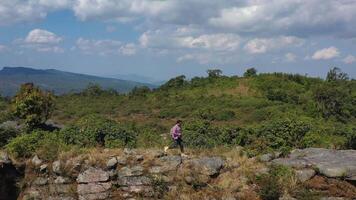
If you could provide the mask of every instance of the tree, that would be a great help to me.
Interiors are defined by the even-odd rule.
[[[244,77],[250,77],[258,75],[257,74],[257,70],[254,68],[249,68],[249,70],[248,68],[244,74]]]
[[[351,111],[350,113],[350,108],[352,108],[352,97],[350,91],[344,87],[339,86],[332,83],[326,83],[316,87],[313,92],[313,99],[316,101],[318,110],[321,112],[324,118],[329,118],[333,116],[337,118],[338,120],[343,121],[350,117]]]
[[[42,91],[37,87],[35,87],[33,83],[26,83],[21,86],[19,91],[14,98],[12,104],[14,115],[24,120],[27,126],[31,129],[37,127],[45,122],[51,115],[54,108],[54,97],[51,93]]]
[[[160,87],[160,89],[162,89],[177,88],[181,87],[187,83],[186,78],[184,75],[182,75],[171,79]]]
[[[82,93],[85,95],[90,96],[98,96],[102,95],[105,91],[103,89],[99,84],[93,83],[89,83],[87,87],[87,88],[84,89]]]
[[[335,67],[333,68],[327,73],[326,80],[329,82],[337,81],[341,81],[348,80],[349,78],[347,73],[342,72],[340,68]]]
[[[221,76],[222,72],[222,70],[218,69],[209,69],[208,71],[207,69],[208,77],[211,78],[216,78]]]

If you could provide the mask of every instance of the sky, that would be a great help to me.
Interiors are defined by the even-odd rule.
[[[247,68],[254,67],[260,72],[281,72],[305,74],[312,76],[324,77],[328,70],[333,67],[338,67],[356,79],[356,0],[0,0],[0,66],[21,66],[42,69],[52,68],[66,71],[112,77],[121,74],[134,74],[157,80],[165,80],[183,74],[189,77],[205,75],[207,69],[220,69],[227,75],[241,75]]]

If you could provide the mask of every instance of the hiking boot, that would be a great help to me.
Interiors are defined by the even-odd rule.
[[[169,148],[170,147],[166,146],[164,148],[164,152],[167,153],[167,152]]]

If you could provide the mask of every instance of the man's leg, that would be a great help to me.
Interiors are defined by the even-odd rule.
[[[179,145],[181,153],[184,153],[184,149],[183,142],[181,138],[178,138],[177,143]]]
[[[176,148],[178,144],[177,140],[174,140],[173,138],[173,143],[172,143],[168,146],[165,147],[164,150],[166,152],[170,149]]]

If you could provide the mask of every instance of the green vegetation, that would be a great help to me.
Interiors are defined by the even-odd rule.
[[[208,77],[195,77],[188,81],[185,76],[179,76],[170,80],[159,88],[152,90],[146,87],[137,87],[127,94],[121,94],[111,90],[105,90],[97,85],[90,85],[80,93],[75,93],[58,96],[54,99],[55,107],[51,119],[66,126],[59,131],[42,133],[37,131],[30,133],[24,133],[12,140],[13,134],[2,134],[1,137],[11,142],[6,146],[9,150],[19,156],[25,156],[51,145],[50,141],[43,135],[50,135],[58,141],[58,149],[73,146],[80,148],[103,147],[111,148],[118,147],[162,147],[169,142],[169,129],[177,119],[182,119],[185,145],[190,148],[210,148],[218,146],[232,147],[238,145],[245,146],[250,156],[271,151],[278,151],[286,153],[293,148],[320,147],[341,149],[348,148],[355,148],[356,128],[356,81],[348,79],[346,74],[337,69],[331,69],[326,80],[298,75],[278,73],[268,74],[257,74],[255,69],[248,69],[243,77],[232,76],[232,77],[223,76],[221,70],[208,70]],[[51,112],[52,103],[44,103],[41,92],[35,89],[37,96],[30,95],[22,88],[15,99],[16,105],[23,101],[27,107],[37,107]],[[24,112],[24,106],[20,106],[13,115],[23,118],[31,125],[46,121],[49,113],[43,113],[36,109],[35,115]],[[8,111],[9,104],[1,99],[0,106]],[[43,100],[29,101],[34,98]]]
[[[53,97],[51,93],[43,92],[39,88],[34,86],[32,83],[28,83],[21,86],[19,91],[13,100],[13,105],[14,115],[24,120],[27,126],[31,129],[37,127],[45,122],[50,116],[53,110],[54,106],[54,101]]]

